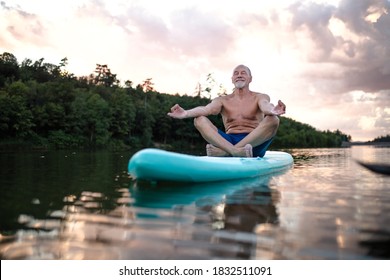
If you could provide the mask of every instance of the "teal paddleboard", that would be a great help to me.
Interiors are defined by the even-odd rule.
[[[263,158],[216,157],[198,156],[176,153],[158,149],[148,148],[135,153],[129,160],[128,169],[129,174],[134,178],[139,180],[160,181],[195,182],[195,183],[210,182],[241,179],[276,173],[289,169],[293,164],[293,159],[291,155],[287,153],[278,151],[267,151]]]

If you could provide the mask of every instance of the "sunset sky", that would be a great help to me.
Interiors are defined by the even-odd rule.
[[[296,1],[290,0],[270,1],[248,0],[233,1],[189,0],[184,1],[130,0],[71,0],[63,1],[41,0],[0,0],[0,53],[7,52],[14,54],[20,63],[26,58],[37,60],[43,57],[45,62],[59,64],[62,58],[68,57],[68,71],[78,76],[88,75],[94,72],[97,63],[106,64],[121,81],[131,80],[136,85],[151,77],[156,91],[165,93],[193,95],[198,83],[204,84],[207,76],[210,72],[218,84],[230,92],[232,69],[239,64],[246,64],[252,71],[253,79],[251,90],[269,94],[274,104],[280,99],[288,106],[286,116],[311,125],[320,130],[339,130],[352,136],[352,141],[363,141],[390,134],[390,0],[328,0]]]

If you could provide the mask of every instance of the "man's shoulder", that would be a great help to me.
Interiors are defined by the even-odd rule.
[[[269,95],[264,93],[256,92],[251,91],[251,93],[253,93],[257,98],[262,99],[270,99]]]
[[[214,100],[221,102],[228,100],[231,100],[234,96],[234,94],[228,94],[226,95],[222,95],[215,98]]]
[[[264,96],[268,95],[264,93],[251,91],[251,93],[255,94],[259,96]]]

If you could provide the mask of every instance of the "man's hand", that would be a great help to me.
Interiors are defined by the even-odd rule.
[[[171,113],[170,111],[167,115],[173,118],[182,119],[187,117],[187,111],[185,110],[177,104],[171,108]]]
[[[286,105],[280,100],[279,100],[277,105],[275,106],[274,107],[270,112],[271,114],[276,115],[280,115],[285,114],[286,110]]]

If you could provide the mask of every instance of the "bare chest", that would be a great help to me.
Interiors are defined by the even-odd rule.
[[[257,98],[253,97],[252,98],[248,98],[240,100],[241,99],[234,99],[226,100],[223,105],[222,115],[225,122],[228,122],[242,120],[247,120],[260,121],[262,114],[258,106],[258,102]]]

